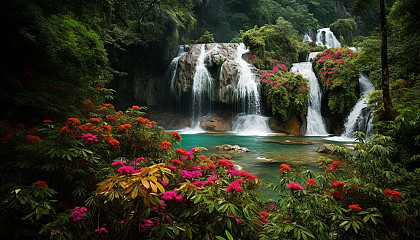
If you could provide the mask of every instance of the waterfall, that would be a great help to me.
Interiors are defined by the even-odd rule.
[[[246,49],[242,43],[238,45],[236,54],[235,58],[235,62],[238,64],[237,69],[237,82],[236,87],[234,90],[234,97],[239,99],[241,103],[240,111],[243,111],[249,114],[260,114],[260,96],[257,78],[251,69],[251,65],[242,58],[242,55],[250,51]]]
[[[314,57],[315,59],[316,55],[320,52],[312,52],[310,53],[309,53],[307,57],[306,62],[311,62]]]
[[[305,33],[304,37],[303,38],[303,42],[312,42],[312,40],[310,36],[308,35],[310,34]]]
[[[337,48],[342,46],[333,33],[330,29],[331,28],[323,28],[317,30],[316,40],[316,44],[319,46],[325,46],[328,48]]]
[[[353,108],[350,113],[346,119],[342,136],[348,137],[352,137],[352,133],[356,131],[361,131],[365,132],[367,137],[372,135],[373,129],[372,131],[373,126],[372,119],[372,111],[367,111],[366,107],[367,105],[365,97],[374,90],[374,87],[367,77],[361,72],[359,78],[360,90],[360,98]]]
[[[321,106],[322,92],[315,74],[313,71],[311,62],[302,62],[300,63],[294,63],[292,66],[291,71],[299,73],[303,75],[304,77],[309,79],[309,89],[310,89],[308,101],[307,122],[307,126],[306,130],[305,135],[310,136],[324,136],[328,135],[325,122],[321,114]]]
[[[208,51],[204,50],[206,45],[203,44],[201,47],[200,54],[197,60],[196,66],[193,78],[192,95],[192,125],[191,125],[193,129],[199,128],[200,118],[203,113],[203,105],[210,102],[210,98],[212,90],[212,79],[210,74],[206,67],[205,62],[206,59],[212,50],[218,46],[213,48]]]
[[[167,74],[171,74],[169,76],[171,80],[171,86],[170,84],[171,92],[173,92],[176,76],[178,65],[179,60],[182,56],[186,54],[188,50],[188,46],[186,45],[180,45],[179,48],[177,56],[172,60],[168,68],[168,70]]]
[[[258,83],[258,79],[252,71],[252,66],[242,58],[242,55],[250,51],[245,48],[244,43],[240,43],[237,48],[236,56],[234,60],[238,64],[237,69],[236,86],[234,90],[234,97],[240,99],[240,109],[241,113],[236,116],[233,126],[233,131],[241,135],[266,135],[272,132],[271,131],[268,125],[268,118],[260,115],[261,114],[260,91]]]

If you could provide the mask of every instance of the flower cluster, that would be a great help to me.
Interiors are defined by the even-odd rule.
[[[97,136],[92,134],[93,133],[87,133],[82,135],[82,139],[87,143],[91,143],[98,142],[98,140]]]
[[[241,187],[240,183],[244,183],[244,181],[240,179],[237,180],[231,183],[227,189],[226,188],[226,192],[230,193],[233,190],[237,192],[241,192],[242,191],[242,187]]]
[[[291,170],[290,165],[286,164],[281,164],[280,168],[280,172],[283,173],[288,173],[285,171],[289,171],[290,173]]]
[[[40,181],[35,182],[34,185],[46,188],[48,188],[48,186],[45,181],[44,181],[38,180]]]
[[[383,191],[383,192],[386,196],[390,196],[394,198],[396,201],[400,201],[401,199],[401,193],[397,191],[393,190],[386,189],[386,190]]]
[[[289,189],[296,190],[304,190],[304,188],[298,183],[292,182],[287,185],[287,186]]]
[[[73,219],[73,221],[79,221],[83,219],[83,218],[87,216],[85,215],[87,214],[83,213],[87,211],[87,208],[86,207],[81,207],[79,206],[75,207],[73,211],[71,213],[69,217]]]
[[[360,204],[353,204],[355,205],[350,205],[347,207],[353,211],[360,211],[363,209],[358,205]]]
[[[105,228],[103,227],[101,228],[95,229],[94,232],[97,233],[101,234],[102,233],[106,233],[109,231]]]

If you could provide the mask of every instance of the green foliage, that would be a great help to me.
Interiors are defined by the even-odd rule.
[[[291,23],[292,23],[293,26],[299,33],[301,35],[305,34],[309,29],[316,29],[316,28],[318,24],[318,20],[314,18],[314,14],[313,13],[309,13],[308,10],[307,5],[300,4],[295,1],[285,1],[287,2],[283,3],[281,8],[280,9],[280,13],[283,18],[287,21]]]
[[[293,62],[297,62],[298,54],[296,49],[297,41],[293,39],[297,33],[291,24],[280,17],[277,20],[276,25],[266,25],[259,28],[256,25],[254,28],[247,31],[243,34],[243,43],[261,60],[257,65],[258,68],[266,69],[270,69],[273,65],[267,65],[264,67],[265,64],[263,60],[264,58],[268,62],[270,61],[266,59],[276,59],[290,67]]]
[[[328,108],[325,112],[327,116],[330,116],[341,122],[348,114],[358,99],[358,81],[359,73],[355,66],[354,62],[358,54],[348,49],[328,49],[323,52],[318,54],[313,60],[314,71],[317,75],[324,94],[324,100],[327,104]]]
[[[197,44],[214,43],[215,41],[212,33],[211,35],[207,30],[202,36],[195,41],[196,45]]]
[[[268,220],[259,236],[262,239],[332,239],[346,239],[353,238],[357,239],[400,238],[408,238],[416,236],[418,223],[417,214],[418,196],[412,197],[410,189],[418,187],[416,172],[409,172],[397,165],[393,164],[390,160],[395,150],[392,138],[377,135],[370,142],[366,142],[362,133],[358,138],[360,142],[354,146],[354,150],[335,146],[333,153],[334,159],[320,157],[319,164],[321,171],[317,173],[307,170],[300,172],[293,170],[283,172],[278,184],[272,186],[277,189],[281,197],[273,212],[269,213]],[[294,189],[290,183],[297,183],[302,186],[302,190]],[[288,165],[282,164],[282,168],[287,170]]]
[[[331,24],[330,23],[330,28],[334,35],[340,38],[342,37],[344,41],[340,41],[342,45],[344,45],[351,46],[354,38],[356,37],[357,29],[357,25],[354,19],[350,18],[351,19],[340,19]]]
[[[272,114],[280,117],[281,121],[286,122],[293,116],[298,116],[307,112],[307,102],[309,91],[308,86],[308,80],[304,78],[299,74],[295,75],[291,72],[287,72],[283,64],[284,69],[264,74],[262,79],[263,83],[264,95],[266,96],[267,102]]]

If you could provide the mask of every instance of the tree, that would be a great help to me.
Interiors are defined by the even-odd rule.
[[[380,0],[380,6],[381,28],[381,52],[382,74],[382,83],[381,85],[383,93],[383,100],[385,111],[385,120],[389,120],[391,121],[395,119],[397,114],[393,106],[391,97],[390,93],[389,80],[389,71],[387,53],[387,29],[385,11],[385,0]],[[376,2],[375,0],[356,0],[353,5],[352,9],[352,13],[355,14],[365,9]]]

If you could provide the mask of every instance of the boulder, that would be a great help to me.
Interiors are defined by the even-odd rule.
[[[231,152],[238,152],[236,153],[243,152],[250,152],[250,150],[249,149],[244,147],[240,147],[239,145],[235,145],[233,146],[228,144],[224,144],[224,145],[215,146],[216,149],[219,149]]]
[[[210,157],[211,160],[214,161],[221,160],[225,159],[232,160],[232,156],[231,156],[227,154],[222,154],[218,155],[216,154],[212,154]]]
[[[209,118],[208,118],[202,122],[201,121],[200,127],[207,131],[214,132],[224,132],[228,131],[232,129],[232,124],[231,119],[227,119],[217,116],[213,116]]]
[[[334,147],[330,144],[325,143],[321,145],[316,151],[320,153],[330,153],[333,149],[334,151]]]

